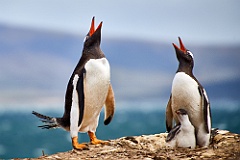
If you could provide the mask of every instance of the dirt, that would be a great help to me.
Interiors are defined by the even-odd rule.
[[[26,158],[23,160],[42,160],[49,159],[53,160],[66,159],[72,160],[77,159],[89,159],[93,160],[98,159],[143,159],[148,160],[152,159],[156,160],[160,160],[183,159],[190,160],[199,159],[240,159],[240,135],[238,134],[231,133],[227,131],[220,131],[214,136],[212,144],[208,146],[210,147],[192,149],[184,148],[170,149],[165,146],[165,139],[168,133],[163,133],[152,135],[147,135],[128,137],[124,137],[117,139],[109,141],[109,145],[95,145],[89,144],[89,150],[85,150],[81,151],[73,150],[65,152],[58,153],[51,155],[44,155],[40,157],[36,158]]]

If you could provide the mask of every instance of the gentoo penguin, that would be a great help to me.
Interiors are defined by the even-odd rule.
[[[211,125],[211,121],[210,104],[205,90],[193,74],[194,60],[193,54],[188,50],[184,46],[179,36],[180,48],[173,43],[179,63],[178,69],[173,80],[172,85],[171,95],[166,108],[166,126],[168,133],[172,128],[174,118],[176,124],[179,124],[179,121],[175,112],[172,112],[181,108],[187,111],[190,121],[193,125],[195,127],[196,133],[197,144],[201,147],[209,145],[210,141]]]
[[[99,117],[101,110],[105,103],[105,115],[104,124],[106,125],[110,123],[113,117],[115,108],[115,102],[114,93],[110,81],[110,68],[109,63],[104,54],[100,48],[101,37],[101,33],[102,21],[99,25],[95,31],[94,24],[94,17],[93,17],[90,29],[84,40],[84,44],[83,48],[82,55],[78,63],[71,76],[67,86],[65,97],[65,112],[61,118],[57,118],[45,116],[34,111],[33,114],[40,118],[46,125],[38,126],[46,129],[61,127],[70,132],[72,143],[73,148],[80,150],[84,149],[88,149],[87,144],[78,144],[78,132],[88,132],[89,137],[92,144],[106,144],[108,142],[97,139],[95,133],[98,125]]]
[[[189,120],[188,114],[187,114],[186,110],[182,109],[180,109],[175,112],[177,116],[179,123],[173,128],[171,130],[168,134],[167,138],[166,139],[166,145],[172,148],[181,147],[186,148],[190,148],[194,149],[196,146],[195,130],[193,126]]]

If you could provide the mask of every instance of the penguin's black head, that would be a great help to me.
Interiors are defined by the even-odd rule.
[[[95,46],[95,45],[99,46],[101,42],[101,33],[102,21],[98,26],[96,30],[95,29],[95,23],[94,21],[95,17],[93,17],[92,20],[90,29],[84,40],[84,47],[88,47]]]
[[[95,19],[93,16],[91,24],[90,29],[84,40],[84,44],[83,48],[82,57],[84,57],[88,59],[96,59],[100,58],[105,57],[104,53],[102,52],[100,48],[101,36],[101,32],[102,22],[98,25],[97,29],[95,29],[94,20]]]
[[[183,109],[178,109],[176,112],[175,110],[176,114],[181,115],[187,115],[187,111]]]
[[[180,124],[182,124],[190,120],[189,119],[189,118],[186,110],[184,109],[179,109],[174,112],[177,114],[178,121],[179,119]]]
[[[177,58],[180,64],[181,65],[182,65],[190,69],[192,69],[194,65],[194,59],[193,55],[190,51],[186,49],[182,42],[180,36],[179,38],[180,48],[176,45],[173,43],[174,48],[175,48]]]

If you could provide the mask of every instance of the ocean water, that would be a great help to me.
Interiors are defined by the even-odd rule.
[[[67,151],[72,149],[70,135],[69,133],[60,128],[48,130],[38,128],[37,126],[43,124],[30,112],[6,112],[0,112],[0,159],[17,158],[25,158],[41,156],[43,151],[46,154],[54,154],[54,153]],[[145,135],[165,132],[165,110],[154,110],[154,109],[145,111],[143,110],[128,110],[118,110],[117,111],[112,122],[107,127],[103,123],[103,112],[101,114],[96,134],[98,138],[104,140],[120,138],[124,136]],[[212,109],[212,126],[215,128],[226,129],[236,133],[240,133],[240,106],[238,106],[233,109]],[[79,133],[79,142],[89,142],[88,134]],[[63,113],[54,112],[48,113],[42,112],[45,114],[51,116],[61,116]]]

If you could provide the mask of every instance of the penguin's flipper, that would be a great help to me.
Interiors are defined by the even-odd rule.
[[[172,128],[173,120],[173,115],[171,103],[172,99],[172,95],[171,95],[168,102],[166,109],[166,128],[169,133]]]
[[[77,88],[76,86],[78,95],[79,107],[79,118],[78,125],[79,127],[81,123],[83,118],[84,112],[84,80],[86,71],[84,67],[79,75],[79,78],[77,84]]]
[[[167,136],[166,141],[167,142],[171,141],[173,138],[174,140],[174,138],[180,131],[180,129],[181,125],[179,125],[181,124],[177,125],[169,132]]]
[[[199,86],[199,88],[198,86],[199,92],[201,96],[201,103],[203,108],[204,118],[205,129],[207,133],[210,133],[211,129],[211,116],[210,105],[205,89],[203,87]]]
[[[104,124],[107,125],[110,123],[113,117],[115,109],[115,101],[114,94],[111,84],[109,84],[109,87],[107,97],[105,103],[105,115]]]

